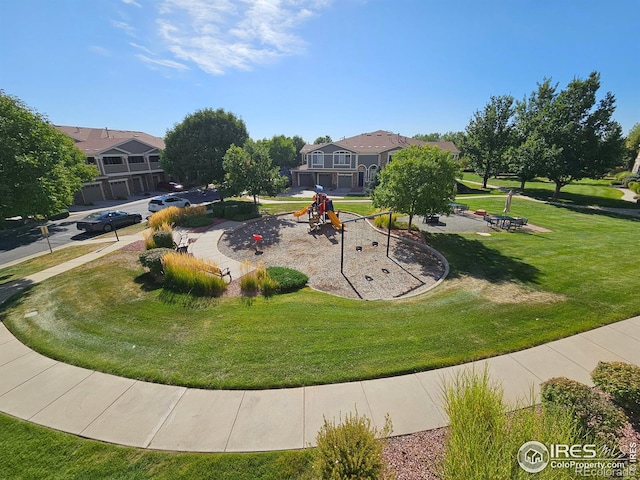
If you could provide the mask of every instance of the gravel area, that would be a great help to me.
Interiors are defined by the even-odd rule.
[[[445,265],[439,256],[427,246],[401,240],[392,236],[389,240],[389,256],[387,257],[387,234],[378,231],[365,219],[345,223],[344,240],[340,231],[328,223],[311,232],[306,217],[295,218],[292,214],[264,217],[257,221],[248,223],[222,236],[217,248],[225,255],[239,261],[248,261],[253,264],[263,262],[265,266],[282,266],[296,269],[309,276],[309,284],[312,288],[343,297],[369,300],[398,298],[423,292],[434,286],[445,274]],[[339,219],[343,221],[361,218],[343,211]],[[256,253],[253,234],[261,235],[262,239]],[[344,252],[341,274],[341,251]],[[363,247],[358,252],[356,247]]]

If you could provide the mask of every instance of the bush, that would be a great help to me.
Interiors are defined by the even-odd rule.
[[[374,218],[374,226],[380,228],[389,229],[389,215],[382,215]],[[397,226],[397,222],[398,214],[394,212],[391,215],[391,228],[396,230]]]
[[[371,426],[371,420],[364,416],[360,416],[356,413],[347,415],[343,423],[337,424],[333,421],[329,422],[326,418],[316,438],[317,446],[313,453],[313,467],[315,475],[322,480],[362,479],[378,479],[394,477],[383,457],[384,443],[378,438],[389,436],[392,431],[391,422],[387,416],[385,427],[380,431]]]
[[[265,270],[270,278],[277,282],[277,293],[285,293],[297,291],[305,286],[308,281],[308,276],[296,270],[284,267],[269,267]]]
[[[180,254],[175,252],[171,252],[162,257],[165,282],[165,287],[175,291],[204,296],[219,296],[223,294],[227,287],[227,283],[216,273],[220,270],[214,262],[198,259],[190,255]]]
[[[139,255],[139,260],[143,267],[148,268],[151,274],[156,278],[162,277],[163,272],[163,268],[162,259],[165,255],[169,253],[173,253],[173,249],[163,248],[152,248],[154,249],[147,250]]]
[[[560,408],[571,412],[581,433],[596,441],[615,446],[620,432],[626,421],[625,414],[609,402],[598,392],[579,382],[562,377],[549,379],[541,385],[541,395],[543,404],[547,409]]]
[[[195,228],[207,226],[212,224],[213,222],[211,218],[205,215],[191,215],[185,217],[182,221],[182,226],[189,228]]]
[[[153,244],[154,244],[156,248],[161,248],[174,249],[173,231],[160,230],[158,231],[154,231],[152,235]]]
[[[49,220],[60,220],[66,218],[68,218],[70,214],[68,209],[64,209],[60,211],[49,217]]]
[[[597,366],[591,374],[594,384],[602,390],[610,395],[615,403],[635,416],[640,416],[640,367],[630,364],[622,362],[599,362]]]

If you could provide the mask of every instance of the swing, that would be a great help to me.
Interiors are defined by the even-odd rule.
[[[361,233],[360,229],[358,229],[356,234],[357,238],[357,244],[355,248],[356,252],[362,252],[363,248],[360,241]],[[357,224],[357,221],[356,221],[354,225]]]

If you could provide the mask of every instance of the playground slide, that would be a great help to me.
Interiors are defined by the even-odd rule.
[[[334,227],[341,229],[342,225],[342,224],[337,216],[334,211],[326,211],[327,215]]]
[[[296,217],[299,217],[307,213],[308,209],[308,207],[304,207],[304,208],[297,212],[295,212],[292,214]]]

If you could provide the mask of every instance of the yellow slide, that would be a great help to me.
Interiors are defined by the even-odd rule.
[[[328,217],[335,228],[336,227],[337,229],[341,229],[342,225],[342,224],[337,216],[334,211],[327,211],[326,213]]]
[[[297,212],[295,212],[292,214],[296,217],[299,217],[307,213],[309,207],[304,207],[304,208]]]

